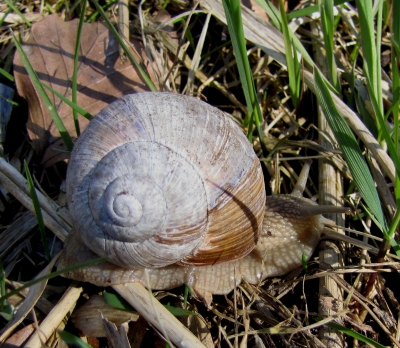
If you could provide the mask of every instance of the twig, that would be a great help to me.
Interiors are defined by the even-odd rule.
[[[65,293],[58,303],[46,317],[42,322],[40,326],[25,345],[25,347],[30,348],[39,348],[43,346],[43,342],[47,341],[57,328],[66,315],[75,307],[76,303],[80,296],[82,292],[83,288],[74,286],[74,282]]]

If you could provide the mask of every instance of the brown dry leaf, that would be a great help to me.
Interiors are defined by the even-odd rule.
[[[249,9],[250,9],[254,12],[261,18],[262,18],[267,21],[269,21],[269,19],[266,13],[262,8],[260,5],[258,5],[256,1],[252,0],[241,0],[242,4]],[[279,4],[278,7],[279,9]]]
[[[97,295],[92,295],[79,309],[75,310],[72,316],[72,320],[76,327],[84,334],[89,337],[107,337],[102,322],[104,318],[120,327],[123,323],[137,320],[139,316],[135,313],[117,309],[108,305],[104,301],[103,296]],[[99,315],[101,311],[101,316]]]
[[[109,345],[113,348],[118,348],[116,347],[125,348],[129,348],[131,347],[127,336],[127,329],[126,325],[120,325],[119,331],[117,328],[115,324],[109,321],[101,315],[105,333],[106,331],[106,336],[108,340]]]
[[[136,70],[129,61],[123,62],[119,55],[117,42],[104,24],[96,22],[90,24],[84,23],[82,32],[78,73],[78,82],[77,104],[94,115],[114,100],[126,94],[148,90],[147,86]],[[40,80],[71,100],[71,82],[73,70],[73,63],[78,21],[63,22],[59,15],[50,15],[32,26],[30,37],[22,46]],[[17,52],[14,59],[14,69],[17,88],[20,95],[27,99],[29,106],[29,119],[27,125],[29,135],[32,141],[32,145],[39,154],[44,154],[43,162],[46,167],[69,156],[47,108],[43,103],[31,82],[24,67],[20,56]],[[72,137],[76,137],[75,129],[72,116],[72,109],[58,98],[47,92],[64,123],[67,130]],[[138,41],[131,41],[132,46],[136,49],[135,58],[139,61],[146,60]],[[87,125],[88,121],[80,116],[81,130]]]
[[[29,212],[25,212],[19,217],[9,226],[1,233],[0,238],[0,257],[4,259],[5,255],[11,250],[14,250],[14,246],[20,241],[26,238],[30,231],[38,225],[37,219],[35,215]]]
[[[203,345],[208,348],[214,347],[213,339],[212,338],[209,327],[208,328],[207,323],[203,316],[198,313],[196,308],[196,315],[190,315],[186,317],[181,317],[180,320],[195,336],[199,338]]]

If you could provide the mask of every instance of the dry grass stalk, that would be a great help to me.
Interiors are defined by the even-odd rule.
[[[76,283],[73,283],[65,293],[57,304],[41,323],[29,340],[25,345],[25,347],[34,348],[38,348],[42,347],[58,328],[61,322],[67,318],[74,308],[83,290],[82,286],[78,288]]]
[[[129,25],[129,1],[125,0],[119,0],[118,3],[118,27],[120,36],[125,39],[125,43],[129,45],[130,32]],[[119,47],[120,56],[125,60],[127,59],[123,51],[122,47]]]
[[[175,317],[157,300],[152,296],[151,291],[144,288],[141,284],[135,283],[129,283],[131,284],[119,285],[114,285],[113,288],[116,291],[127,301],[150,323],[156,327],[168,342],[173,342],[179,347],[186,348],[195,347],[204,348],[204,346],[197,337],[196,337],[182,325],[182,323]]]
[[[114,323],[118,326],[131,321],[135,321],[139,318],[139,314],[136,312],[120,310],[105,303],[103,296],[99,295],[92,295],[84,304],[74,311],[71,317],[73,323],[82,333],[88,337],[105,337],[105,333],[103,328],[101,316]]]
[[[330,162],[322,158],[318,164],[318,175],[319,181],[318,185],[319,191],[319,200],[320,204],[342,205],[343,188],[341,175]],[[334,315],[339,311],[343,310],[343,294],[341,290],[331,278],[328,276],[320,278],[319,287],[319,314],[323,317],[328,317]],[[342,252],[343,250],[343,245],[328,240],[321,242],[319,249],[319,257],[321,261],[329,265],[333,268],[338,268],[343,267],[344,263]],[[345,346],[344,335],[336,330],[324,326],[319,329],[319,337],[326,346],[330,348],[340,348]],[[318,126],[321,132],[319,135],[319,143],[323,146],[329,148],[338,148],[338,143],[332,144],[330,139],[335,139],[334,135],[320,107],[318,107]],[[313,48],[316,65],[321,69],[325,76],[329,76],[329,70],[327,64],[325,55],[322,53],[318,44],[314,43]],[[335,222],[338,227],[344,226],[344,217],[338,214],[327,214],[326,217]],[[336,306],[327,306],[325,302],[327,298],[335,301]],[[317,36],[322,36],[318,29],[312,26],[313,33]],[[323,132],[325,136],[320,135]]]

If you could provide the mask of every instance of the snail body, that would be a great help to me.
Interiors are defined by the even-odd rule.
[[[253,285],[266,277],[282,275],[301,265],[302,253],[310,257],[319,239],[326,221],[320,214],[324,212],[337,212],[334,207],[326,208],[296,194],[265,197],[264,181],[259,161],[246,137],[237,125],[219,110],[193,98],[169,93],[140,93],[126,96],[111,104],[95,117],[78,140],[72,153],[67,176],[68,203],[73,221],[73,231],[67,240],[59,269],[100,256],[106,256],[110,262],[74,271],[64,276],[104,286],[137,281],[152,289],[170,289],[186,283],[199,292],[218,294],[229,293],[244,277]]]
[[[258,244],[252,252],[239,260],[211,265],[201,266],[183,266],[175,264],[159,268],[137,268],[131,269],[120,267],[111,263],[105,263],[76,270],[64,275],[77,280],[88,281],[99,286],[105,286],[133,282],[139,282],[150,289],[171,289],[186,284],[198,293],[227,294],[245,278],[250,284],[256,284],[268,277],[283,275],[297,267],[301,266],[301,262],[303,253],[309,258],[312,254],[319,240],[324,221],[321,215],[313,215],[314,211],[309,207],[320,207],[308,199],[289,195],[267,196],[266,208],[266,217]],[[65,255],[73,255],[74,263],[79,264],[98,257],[95,253],[89,251],[79,239],[74,237],[74,231],[66,244]],[[59,267],[64,268],[70,265],[64,256]],[[292,213],[292,207],[297,207],[297,214]],[[281,203],[285,203],[286,211],[282,208]]]

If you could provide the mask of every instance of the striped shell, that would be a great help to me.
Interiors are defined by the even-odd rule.
[[[184,265],[208,265],[239,259],[251,252],[257,243],[262,224],[265,202],[265,189],[260,163],[247,139],[238,126],[220,111],[194,98],[170,93],[153,93],[149,92],[125,96],[108,106],[93,119],[75,144],[68,167],[67,182],[69,206],[75,229],[87,247],[100,256],[108,257],[111,262],[126,268],[139,267],[161,267],[176,263]]]

